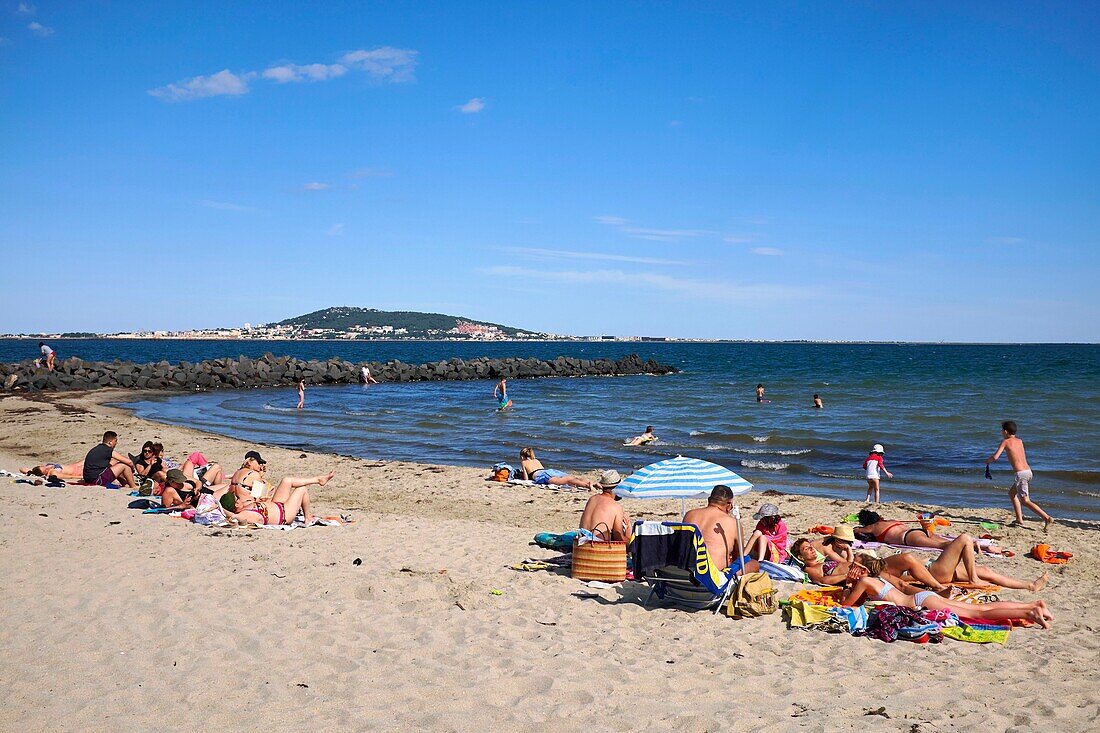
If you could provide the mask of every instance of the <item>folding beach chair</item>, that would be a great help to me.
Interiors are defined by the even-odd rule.
[[[651,591],[642,606],[647,608],[654,595],[680,606],[696,610],[713,609],[716,614],[736,585],[736,574],[728,577],[711,562],[699,528],[695,525],[678,522],[637,521],[634,525],[632,552],[635,579],[643,581],[651,586]]]

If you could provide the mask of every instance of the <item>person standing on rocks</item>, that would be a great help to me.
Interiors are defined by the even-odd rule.
[[[305,380],[303,376],[301,379],[300,377],[297,384],[298,398],[297,409],[304,409],[305,391]]]
[[[46,366],[51,373],[55,368],[56,354],[54,350],[44,342],[40,341],[38,344],[42,357],[40,361],[42,365]]]

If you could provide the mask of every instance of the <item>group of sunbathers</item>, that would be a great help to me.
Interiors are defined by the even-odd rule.
[[[309,486],[324,486],[334,477],[335,472],[307,478],[285,477],[272,487],[266,481],[267,463],[256,450],[248,451],[240,468],[227,477],[220,464],[208,461],[201,452],[191,452],[182,464],[165,457],[163,444],[146,441],[137,456],[117,452],[118,436],[114,431],[107,431],[99,444],[91,449],[83,461],[70,464],[46,463],[19,469],[26,475],[62,481],[80,481],[87,485],[118,486],[134,489],[147,485],[152,495],[160,497],[161,506],[168,509],[192,509],[198,506],[204,495],[209,495],[227,521],[234,523],[260,525],[283,525],[293,523],[300,513],[307,525],[316,520],[310,508]]]
[[[885,520],[870,509],[859,512],[860,528],[839,524],[830,535],[819,539],[801,538],[788,545],[788,529],[777,506],[766,502],[751,516],[759,522],[742,546],[740,524],[731,514],[734,505],[732,490],[722,484],[713,488],[706,506],[686,511],[683,521],[699,528],[711,561],[719,563],[726,572],[759,571],[761,561],[799,566],[811,581],[818,584],[846,586],[843,605],[860,605],[867,601],[883,601],[918,609],[946,609],[965,617],[978,617],[991,620],[1026,619],[1048,628],[1053,617],[1042,599],[1030,603],[996,602],[977,605],[950,600],[953,584],[988,585],[1039,592],[1048,580],[1045,572],[1030,583],[978,565],[979,540],[965,533],[953,538],[934,536],[925,531],[918,534],[904,528],[905,522]],[[601,492],[590,498],[581,516],[580,527],[603,539],[630,542],[631,522],[612,490],[622,480],[617,471],[605,471],[594,485]],[[906,550],[882,559],[873,553],[853,550],[858,534],[868,541],[940,550],[938,555],[926,561]],[[743,546],[744,556],[736,557],[737,547]]]

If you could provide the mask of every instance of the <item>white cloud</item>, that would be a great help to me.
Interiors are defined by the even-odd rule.
[[[342,223],[336,223],[331,226],[326,232],[327,236],[338,236],[344,234],[345,225]]]
[[[696,299],[739,304],[781,300],[796,300],[812,297],[817,293],[816,289],[764,284],[743,285],[734,283],[674,277],[658,273],[628,273],[618,270],[568,271],[549,271],[507,266],[494,266],[483,271],[490,275],[523,279],[535,278],[571,284],[597,284],[603,286],[616,285],[629,286],[634,294],[643,289],[663,291]]]
[[[35,21],[27,24],[27,28],[40,37],[46,37],[51,35],[55,32],[53,28],[45,26]]]
[[[329,64],[317,63],[303,65],[287,63],[270,66],[262,72],[251,71],[234,74],[227,69],[208,76],[197,76],[150,90],[149,94],[164,101],[185,101],[215,96],[234,96],[248,93],[250,80],[257,77],[280,84],[325,81],[344,76],[352,71],[363,72],[377,82],[398,83],[414,81],[418,52],[410,49],[399,49],[387,46],[369,50],[361,49],[344,54],[338,63]],[[48,35],[54,31],[38,26],[44,30],[39,35]],[[38,23],[33,23],[29,27],[34,30]]]
[[[344,54],[339,61],[352,68],[365,72],[375,80],[392,83],[410,82],[414,81],[418,52],[410,49],[402,49],[387,46],[368,50],[360,49]]]
[[[17,7],[16,13],[23,15],[32,15],[36,12],[37,8],[33,5],[25,2],[20,2]]]
[[[199,205],[208,208],[220,210],[243,212],[256,210],[252,207],[228,202],[223,202],[205,199],[198,201]]]
[[[268,68],[262,74],[263,78],[272,80],[281,83],[311,81],[309,82],[323,81],[342,76],[347,73],[348,68],[340,64],[333,64],[329,65],[317,63],[304,65],[287,64]]]
[[[566,259],[609,261],[642,264],[677,266],[690,264],[683,261],[595,252],[584,252],[561,250],[554,250],[538,248],[505,248],[505,250],[517,254],[545,260]]]
[[[149,94],[163,101],[175,102],[191,100],[215,96],[237,96],[249,93],[248,81],[255,73],[235,74],[227,69],[208,76],[198,76],[158,88],[149,90]]]
[[[611,226],[632,237],[654,241],[673,242],[688,238],[693,238],[717,234],[716,232],[706,230],[684,229],[660,229],[634,226],[627,220],[622,217],[603,215],[594,217],[595,222],[605,225]]]
[[[392,170],[384,168],[368,167],[358,169],[349,175],[352,179],[374,178],[389,178],[394,176],[395,174]]]
[[[329,189],[331,185],[327,183],[314,181],[315,182],[308,182],[302,186],[303,189],[309,191],[320,191]]]
[[[754,235],[726,235],[722,240],[728,243],[741,244],[749,243],[754,241],[758,238]]]
[[[485,98],[472,98],[467,102],[456,107],[456,109],[465,114],[474,114],[480,112],[485,109]]]
[[[771,247],[757,247],[750,250],[753,254],[765,256],[779,256],[783,254],[783,251],[777,248]]]

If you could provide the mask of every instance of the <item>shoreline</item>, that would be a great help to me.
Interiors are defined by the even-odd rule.
[[[351,513],[356,524],[281,532],[212,529],[128,510],[120,492],[73,486],[58,490],[0,481],[0,547],[4,548],[5,647],[0,687],[8,699],[0,720],[6,730],[192,729],[213,724],[225,730],[376,727],[442,730],[532,727],[549,723],[562,730],[590,730],[611,715],[643,720],[653,728],[701,731],[776,729],[932,731],[1090,730],[1100,707],[1096,686],[1079,680],[1100,650],[1100,613],[1092,598],[1100,575],[1097,521],[1054,525],[1048,538],[1032,528],[997,531],[1017,557],[982,561],[1001,572],[1028,579],[1050,570],[1045,597],[1056,615],[1053,630],[1016,629],[1005,647],[948,641],[935,647],[786,629],[778,614],[744,622],[660,605],[640,606],[649,591],[631,582],[596,590],[557,572],[515,572],[509,564],[556,555],[528,544],[535,532],[573,529],[589,494],[492,484],[480,469],[355,458],[262,446],[274,477],[338,471],[330,486],[310,489],[319,514]],[[132,391],[0,397],[0,468],[11,470],[28,458],[78,460],[106,428],[119,431],[123,449],[157,438],[173,456],[196,448],[231,469],[251,444],[209,432],[144,420],[105,402]],[[763,500],[779,504],[795,537],[815,523],[835,523],[861,502],[750,492],[740,505],[746,518]],[[679,501],[625,501],[631,517],[678,518]],[[1039,539],[1076,555],[1068,565],[1050,567],[1023,556]],[[958,521],[985,518],[985,512],[951,508],[945,515]],[[208,701],[217,689],[233,697],[232,714]],[[883,512],[895,516],[921,507],[890,502]],[[1005,600],[1029,600],[1032,593],[1005,590]],[[751,713],[730,703],[753,696]],[[890,717],[866,716],[883,706]]]

